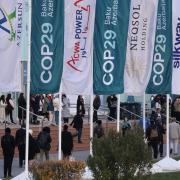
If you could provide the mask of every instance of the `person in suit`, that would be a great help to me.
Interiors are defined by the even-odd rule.
[[[71,132],[68,131],[68,126],[66,125],[64,125],[62,133],[62,140],[61,144],[62,142],[62,148],[61,146],[63,154],[63,159],[68,159],[69,161],[69,156],[70,156],[73,149],[73,137],[71,133]]]
[[[13,136],[11,134],[11,130],[10,128],[6,128],[5,130],[5,134],[6,135],[2,136],[1,141],[1,146],[3,151],[4,161],[4,178],[11,177],[12,177],[11,171],[12,169],[12,164],[14,155],[15,145],[15,140]]]
[[[25,145],[26,133],[25,124],[22,124],[20,130],[19,128],[16,132],[15,138],[16,146],[18,147],[19,155],[19,166],[21,169],[23,165],[23,161],[25,160]]]

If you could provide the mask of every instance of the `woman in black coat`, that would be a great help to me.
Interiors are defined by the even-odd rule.
[[[81,113],[84,118],[85,112],[84,100],[82,96],[82,95],[78,95],[77,104],[77,113],[80,112],[81,112]]]
[[[62,148],[61,146],[63,154],[63,159],[69,159],[69,157],[71,154],[73,147],[73,138],[71,132],[68,132],[68,126],[66,125],[65,124],[62,132]]]
[[[20,125],[25,123],[24,122],[24,121],[26,117],[26,109],[25,111],[26,107],[26,101],[23,94],[24,93],[20,93],[20,95],[18,99],[18,113],[19,123]]]

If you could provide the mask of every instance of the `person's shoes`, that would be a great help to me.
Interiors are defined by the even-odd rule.
[[[160,154],[160,157],[164,157],[163,154]]]
[[[16,124],[13,120],[11,123]]]
[[[82,141],[80,140],[78,140],[78,143],[82,143]]]

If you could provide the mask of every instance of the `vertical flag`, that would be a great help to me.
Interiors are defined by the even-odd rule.
[[[129,95],[142,95],[144,93],[150,77],[152,64],[154,45],[156,25],[157,14],[158,2],[157,0],[131,0],[131,6],[129,24],[128,36],[127,45],[126,60],[124,77],[125,79],[124,84],[125,90],[124,92]]]
[[[1,63],[0,70],[0,92],[6,92],[13,91],[13,92],[17,91],[21,91],[21,61],[20,63],[21,57],[21,41],[22,23],[22,19],[23,5],[22,0],[0,0],[0,65]]]
[[[178,0],[174,0],[172,1],[173,5],[173,9],[172,7],[173,15],[173,19],[172,23],[173,29],[173,51],[172,56],[173,64],[172,81],[172,94],[180,94],[180,80],[179,82],[180,74],[180,13],[179,9],[180,5],[180,1]]]
[[[64,60],[62,80],[62,89],[64,93],[71,94],[86,94],[88,95],[92,93],[93,82],[92,79],[92,50],[93,42],[94,22],[95,10],[96,0],[65,0],[65,19],[64,52]]]
[[[129,19],[130,4],[130,0],[97,0],[96,7],[95,27],[94,38],[94,56],[93,60],[94,68],[94,94],[112,94],[123,93],[124,89],[124,68],[126,56],[126,50]]]
[[[64,0],[54,0],[48,1],[32,0],[32,31],[31,35],[32,39],[31,50],[32,57],[31,58],[31,94],[42,93],[53,93],[59,91],[62,72],[63,61],[64,33]]]
[[[156,31],[155,44],[154,49],[153,62],[151,76],[149,83],[146,90],[146,93],[153,94],[160,94],[158,93],[170,94],[171,92],[172,69],[172,17],[172,0],[159,0],[158,11],[157,16]]]

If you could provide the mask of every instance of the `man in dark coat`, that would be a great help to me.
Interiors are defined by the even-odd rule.
[[[3,151],[4,159],[4,178],[8,177],[12,177],[11,173],[12,163],[14,155],[15,144],[15,140],[13,136],[11,134],[11,130],[10,128],[6,128],[5,130],[5,134],[6,135],[2,136],[1,141],[1,146]]]
[[[78,114],[74,116],[73,120],[70,125],[74,125],[72,126],[77,130],[78,142],[78,143],[82,143],[81,138],[83,125],[82,112],[80,111],[76,113]]]
[[[68,132],[68,126],[66,125],[65,124],[62,132],[62,140],[61,144],[62,142],[62,146],[61,149],[62,147],[63,157],[65,159],[69,159],[69,157],[71,154],[73,147],[73,138],[71,132]]]
[[[20,130],[19,128],[16,132],[15,140],[17,148],[18,146],[19,156],[19,167],[21,168],[23,165],[23,160],[25,160],[25,145],[26,133],[25,124],[22,124]]]
[[[49,152],[51,148],[51,145],[50,144],[52,140],[50,134],[50,128],[48,127],[44,127],[42,131],[39,133],[38,138],[37,138],[40,150],[40,159],[42,163],[43,159],[44,153],[47,161],[48,159],[49,161]]]
[[[95,99],[94,97],[93,106],[94,110],[93,117],[93,122],[98,122],[98,119],[97,112],[101,104],[100,97],[99,95],[96,95]]]

